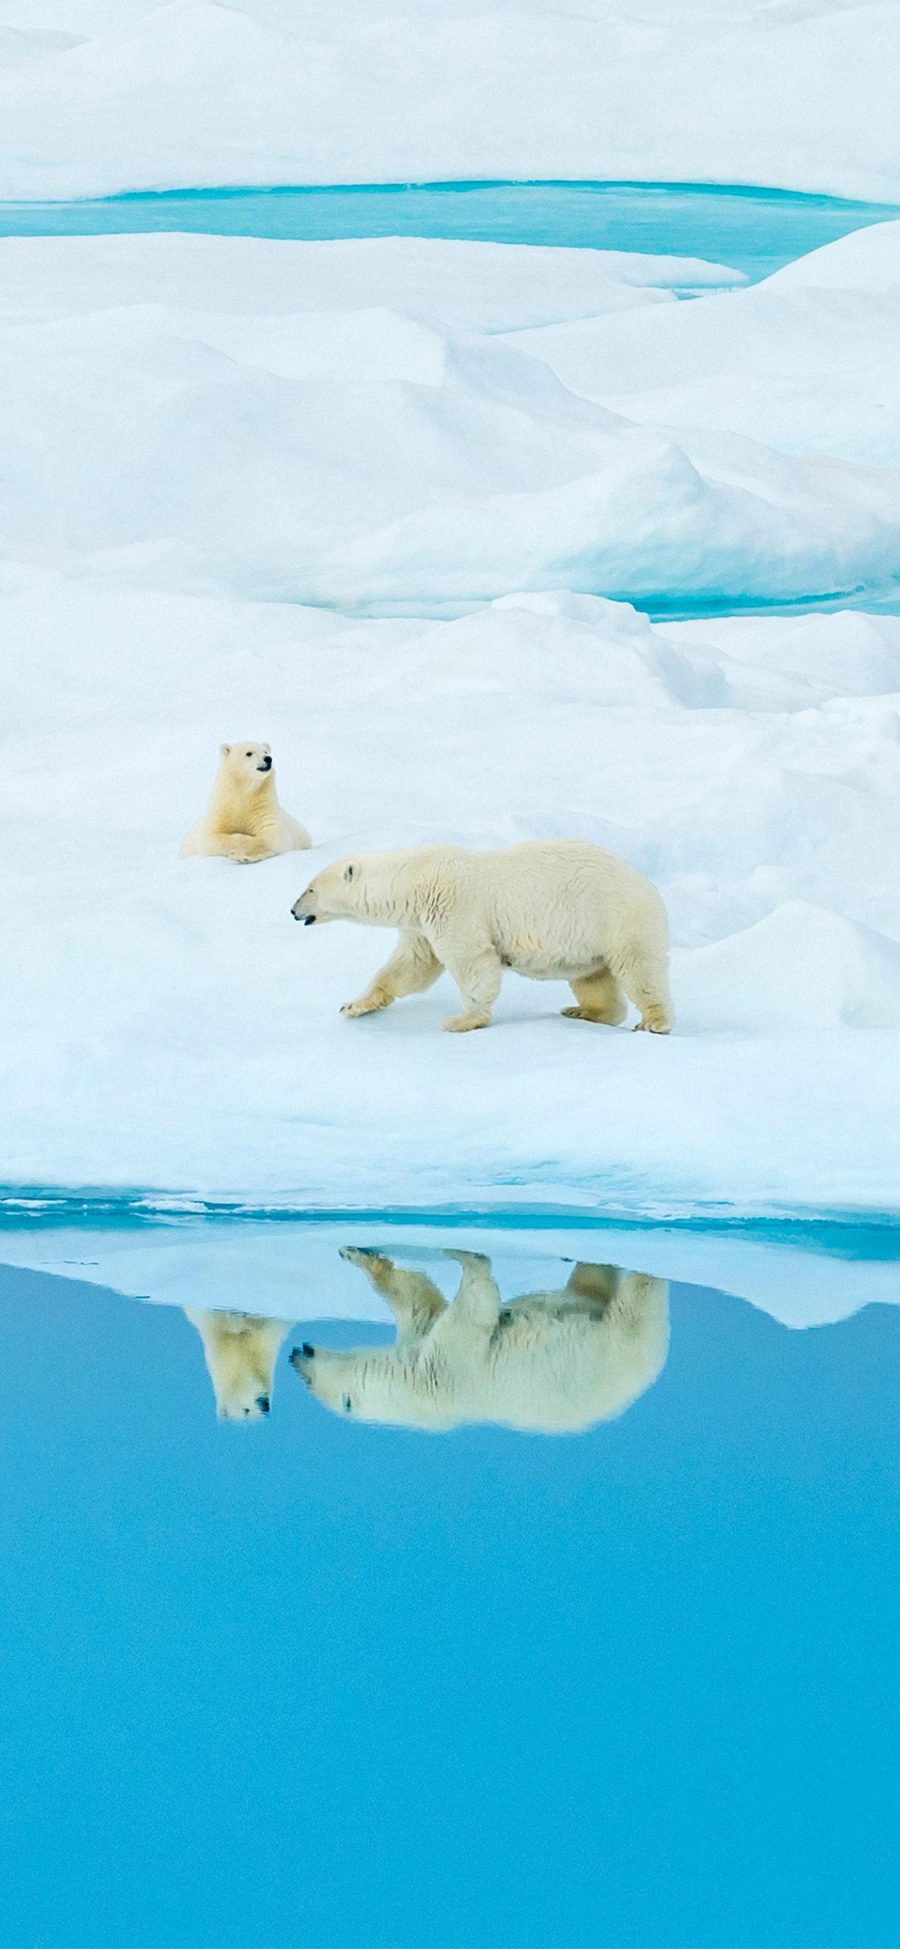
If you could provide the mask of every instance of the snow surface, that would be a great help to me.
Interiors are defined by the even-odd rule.
[[[5,198],[63,197],[195,185],[567,178],[760,184],[900,202],[900,157],[896,137],[896,78],[900,68],[900,10],[896,5],[749,0],[722,9],[719,0],[560,1],[496,0],[486,13],[465,0],[423,0],[387,14],[367,0],[329,10],[290,0],[163,0],[12,0],[0,39],[0,117],[4,152],[0,193]]]
[[[712,1206],[897,1208],[900,1163],[900,619],[854,613],[661,625],[584,589],[791,594],[888,577],[900,546],[900,462],[844,454],[831,416],[831,370],[862,389],[877,358],[886,412],[895,411],[900,375],[882,355],[896,295],[900,224],[831,247],[758,288],[674,302],[684,267],[595,254],[410,241],[316,245],[179,237],[12,240],[0,245],[0,630],[0,844],[8,920],[0,946],[2,985],[0,1178],[10,1183],[150,1187],[339,1204],[426,1205],[528,1196],[668,1213]],[[337,1015],[387,952],[390,938],[351,928],[298,931],[288,909],[318,864],[345,851],[443,838],[487,846],[573,833],[620,850],[659,883],[672,913],[678,1033],[667,1041],[561,1020],[567,990],[507,978],[493,1030],[461,1039],[439,1034],[450,983],[364,1023]],[[220,740],[270,739],[283,803],[312,829],[317,849],[255,867],[177,859],[178,839],[207,799]],[[776,434],[709,427],[701,362],[715,346],[735,380],[757,344],[760,371],[777,347],[810,419],[802,453]],[[646,399],[659,383],[670,333],[672,372],[698,390],[690,428],[634,419],[579,390],[597,380]],[[545,360],[578,335],[600,334],[604,348],[563,379]],[[822,329],[844,305],[853,324],[843,339]]]
[[[892,1206],[900,1179],[900,794],[900,620],[853,617],[854,694],[806,672],[817,633],[827,656],[843,617],[782,623],[775,655],[766,622],[738,624],[740,655],[730,659],[604,600],[562,595],[509,597],[453,622],[353,621],[320,611],[104,588],[35,569],[10,571],[4,608],[9,640],[22,647],[6,675],[2,793],[5,887],[16,922],[4,939],[4,1179],[254,1192],[289,1189],[313,1203],[438,1203],[472,1195],[502,1202],[510,1183],[630,1208],[679,1209],[719,1198],[750,1209],[782,1204]],[[565,989],[507,979],[492,1031],[460,1040],[439,1034],[450,986],[354,1025],[337,1014],[382,958],[389,938],[351,928],[298,931],[289,906],[319,862],[348,850],[446,837],[477,846],[555,832],[583,834],[623,852],[661,884],[673,917],[679,1034],[666,1041],[562,1021]],[[317,850],[245,870],[220,861],[177,862],[176,843],[207,794],[219,739],[250,735],[273,738],[282,800],[312,826]]]

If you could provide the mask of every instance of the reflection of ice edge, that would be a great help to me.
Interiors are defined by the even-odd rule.
[[[888,1218],[873,1227],[833,1219],[810,1225],[708,1221],[700,1225],[628,1224],[595,1214],[508,1211],[501,1216],[484,1212],[297,1214],[228,1211],[189,1213],[180,1204],[168,1213],[115,1214],[109,1205],[101,1219],[86,1222],[81,1208],[65,1222],[22,1210],[17,1223],[0,1232],[0,1263],[78,1280],[160,1303],[252,1311],[283,1319],[383,1317],[378,1306],[365,1312],[359,1293],[338,1256],[341,1245],[382,1245],[392,1256],[424,1258],[436,1265],[447,1245],[493,1254],[499,1264],[532,1264],[526,1279],[541,1286],[547,1259],[581,1259],[617,1265],[732,1294],[751,1301],[787,1326],[810,1326],[843,1319],[869,1302],[900,1303],[900,1221]]]

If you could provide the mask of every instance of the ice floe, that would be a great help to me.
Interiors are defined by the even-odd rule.
[[[2,612],[5,641],[0,837],[10,925],[0,948],[4,991],[2,1176],[7,1180],[292,1195],[311,1204],[499,1202],[517,1194],[665,1213],[730,1201],[749,1211],[808,1206],[893,1207],[900,1175],[900,812],[900,619],[853,617],[724,623],[654,627],[628,607],[570,593],[512,596],[453,621],[365,620],[284,604],[179,596],[14,564],[6,568]],[[618,849],[659,881],[673,917],[679,1031],[668,1042],[561,1020],[566,990],[507,979],[493,1030],[464,1039],[441,1036],[442,986],[367,1023],[349,1024],[336,1011],[383,957],[380,937],[352,928],[299,932],[288,908],[316,864],[349,849],[448,838],[476,846],[571,831]],[[283,799],[312,829],[316,851],[249,868],[176,860],[178,837],[203,803],[221,737],[271,738]],[[852,644],[852,694],[834,650],[815,669],[814,632],[827,647],[845,626]]]
[[[315,245],[182,237],[10,240],[0,245],[0,630],[0,849],[9,922],[1,939],[3,1124],[0,1177],[11,1183],[142,1187],[349,1205],[547,1199],[630,1210],[896,1208],[900,1175],[900,619],[853,612],[657,624],[613,596],[753,594],[765,601],[890,579],[900,556],[900,475],[886,432],[900,396],[888,354],[900,226],[890,224],[820,252],[762,285],[676,302],[683,265],[611,254],[401,241]],[[300,934],[288,909],[315,865],[346,850],[446,838],[477,847],[570,832],[615,848],[659,882],[672,914],[678,1033],[666,1042],[561,1020],[566,990],[507,980],[493,1030],[465,1039],[441,1037],[442,989],[354,1025],[336,1013],[381,958],[380,941],[352,928]],[[316,850],[250,868],[176,859],[179,836],[203,806],[221,739],[271,740],[283,801],[312,829]],[[739,408],[743,382],[764,401],[780,369],[805,432]],[[694,417],[677,427],[652,405],[681,387]],[[840,386],[861,411],[853,445],[831,403]],[[710,389],[735,395],[734,424],[716,425]]]

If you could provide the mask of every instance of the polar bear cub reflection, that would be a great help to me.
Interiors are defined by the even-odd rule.
[[[270,1412],[274,1370],[280,1347],[291,1328],[288,1322],[245,1313],[184,1308],[185,1314],[200,1334],[216,1400],[219,1419],[245,1421],[258,1419]]]
[[[657,1378],[665,1362],[669,1339],[667,1281],[588,1262],[576,1264],[564,1289],[531,1293],[503,1303],[487,1257],[465,1252],[447,1254],[463,1267],[459,1291],[451,1305],[426,1275],[403,1269],[375,1250],[345,1248],[341,1256],[363,1270],[394,1313],[398,1330],[396,1345],[341,1352],[305,1344],[290,1355],[292,1366],[317,1399],[333,1411],[362,1419],[442,1432],[465,1423],[492,1422],[535,1433],[574,1433],[625,1411]]]

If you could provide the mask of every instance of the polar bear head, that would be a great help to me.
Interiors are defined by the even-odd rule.
[[[400,1349],[372,1347],[343,1352],[322,1347],[314,1348],[306,1341],[289,1356],[292,1367],[317,1400],[333,1413],[371,1423],[381,1423],[445,1433],[457,1423],[453,1408],[444,1391],[429,1380],[428,1364],[405,1356]]]
[[[223,743],[220,748],[221,769],[220,777],[244,795],[258,791],[268,780],[274,777],[274,768],[270,745],[249,741],[231,744]]]
[[[293,918],[308,926],[342,918],[350,918],[363,921],[367,918],[365,886],[366,882],[363,863],[347,858],[325,867],[307,887],[292,907]]]
[[[289,1330],[288,1322],[243,1313],[185,1308],[186,1315],[200,1334],[216,1400],[219,1419],[242,1421],[258,1420],[270,1412],[275,1362],[281,1345]]]

